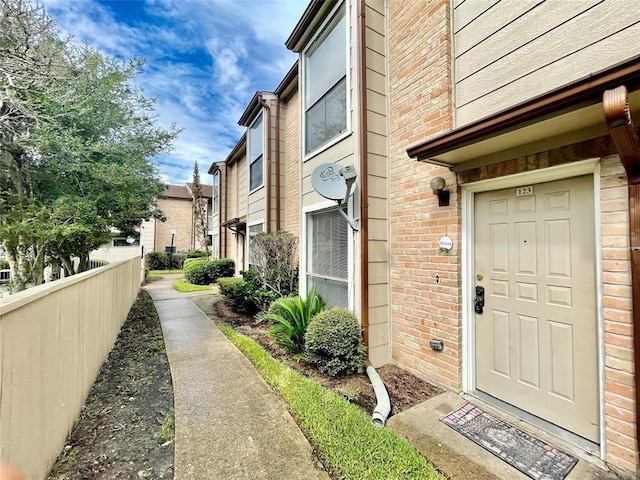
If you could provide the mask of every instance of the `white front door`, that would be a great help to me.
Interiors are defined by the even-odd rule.
[[[475,194],[475,285],[479,301],[484,288],[484,306],[475,312],[476,389],[486,393],[595,442],[599,440],[599,416],[596,291],[593,176],[587,175],[569,179]]]

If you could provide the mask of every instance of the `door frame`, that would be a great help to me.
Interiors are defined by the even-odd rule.
[[[602,300],[603,295],[602,276],[601,214],[600,203],[600,158],[592,158],[586,160],[487,180],[483,180],[460,185],[461,202],[462,274],[462,385],[464,393],[472,393],[476,391],[475,378],[475,317],[473,304],[475,279],[474,262],[474,248],[475,198],[476,193],[564,179],[589,174],[593,174],[594,222],[595,239],[596,293],[598,370],[600,426],[600,458],[605,459],[604,378],[604,326]]]

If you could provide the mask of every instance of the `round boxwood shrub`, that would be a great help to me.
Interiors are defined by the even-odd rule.
[[[309,324],[305,338],[306,358],[318,367],[321,372],[331,376],[335,376],[341,373],[355,373],[364,367],[364,348],[360,326],[356,317],[352,312],[340,307],[334,307],[316,315]]]

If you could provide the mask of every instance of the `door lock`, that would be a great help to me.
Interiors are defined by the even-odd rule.
[[[476,314],[482,314],[483,312],[483,308],[485,304],[485,291],[484,287],[480,286],[476,286],[475,288],[476,294],[474,305],[474,309]]]

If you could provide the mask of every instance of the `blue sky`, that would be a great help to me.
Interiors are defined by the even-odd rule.
[[[174,150],[169,154],[152,159],[158,164],[164,182],[176,184],[191,181],[194,161],[198,162],[202,180],[209,184],[210,179],[206,172],[212,162],[224,160],[244,131],[236,123],[256,90],[273,91],[296,60],[296,55],[286,49],[284,43],[308,4],[307,0],[46,0],[42,2],[47,12],[54,17],[62,30],[72,35],[76,41],[90,43],[106,54],[121,58],[145,57],[144,71],[135,81],[144,88],[145,96],[157,98],[156,109],[159,114],[158,124],[168,129],[173,122],[184,130],[174,143]]]

